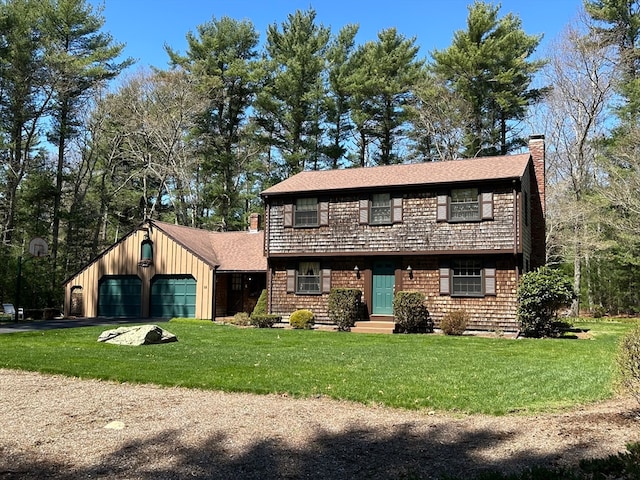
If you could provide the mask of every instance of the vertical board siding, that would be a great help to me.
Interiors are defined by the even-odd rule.
[[[212,273],[209,266],[172,240],[158,229],[153,229],[151,235],[154,251],[154,262],[151,266],[144,268],[138,266],[140,251],[140,247],[143,237],[143,230],[134,231],[105,253],[95,261],[69,280],[66,286],[66,296],[70,295],[71,288],[80,285],[83,289],[84,312],[87,317],[97,317],[98,293],[98,284],[101,278],[106,275],[135,275],[142,279],[143,285],[142,312],[148,314],[149,296],[149,285],[154,275],[176,275],[185,274],[192,275],[197,283],[196,318],[211,318]],[[70,300],[65,297],[65,305],[69,305]]]

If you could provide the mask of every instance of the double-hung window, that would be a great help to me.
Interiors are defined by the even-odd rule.
[[[461,188],[453,189],[447,194],[437,194],[437,207],[436,218],[438,222],[473,222],[478,221],[493,220],[494,216],[494,211],[493,192],[489,191],[480,192],[478,187],[473,188]]]
[[[370,224],[388,224],[392,222],[392,207],[390,194],[386,193],[372,195],[371,204],[371,213]]]
[[[320,261],[300,261],[293,269],[293,265],[286,270],[286,291],[289,294],[304,295],[310,295],[329,294],[331,287],[331,270],[327,268],[322,268]]]
[[[359,200],[359,225],[387,225],[401,223],[403,222],[403,197],[398,195],[393,195],[389,193],[378,193]]]
[[[481,261],[476,259],[460,259],[452,261],[452,266],[451,294],[455,296],[483,296],[483,271]]]
[[[317,198],[300,198],[296,200],[294,216],[294,226],[318,226],[318,203]]]
[[[321,293],[321,277],[320,262],[300,262],[298,268],[296,279],[296,293],[306,294]]]
[[[480,220],[480,208],[477,188],[464,188],[462,189],[454,189],[451,191],[450,206],[450,213],[449,217],[450,221],[461,221]]]
[[[440,273],[440,294],[461,297],[471,297],[494,296],[497,294],[497,271],[494,260],[488,259],[484,260],[477,258],[464,257],[442,261],[439,269]]]

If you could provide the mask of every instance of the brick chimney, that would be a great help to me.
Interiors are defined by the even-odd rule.
[[[251,213],[249,219],[249,232],[252,233],[256,233],[259,231],[260,227],[260,214],[258,213]]]
[[[531,190],[531,212],[532,246],[531,267],[536,268],[546,264],[546,227],[545,214],[546,210],[545,189],[546,184],[545,161],[545,139],[544,135],[531,135],[529,141],[529,149],[533,164],[534,175],[531,179],[530,192]]]

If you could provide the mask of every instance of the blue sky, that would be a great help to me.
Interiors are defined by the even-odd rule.
[[[360,24],[358,43],[374,40],[380,30],[394,26],[405,37],[416,37],[420,47],[419,57],[428,58],[432,49],[443,49],[451,44],[454,32],[466,28],[467,7],[473,0],[393,0],[389,2],[374,0],[202,0],[90,0],[91,5],[104,5],[105,31],[111,33],[116,41],[126,44],[125,55],[136,59],[139,67],[153,66],[165,69],[168,59],[163,47],[165,43],[184,54],[186,46],[185,35],[207,21],[225,16],[241,20],[250,19],[263,39],[268,25],[286,21],[288,14],[311,7],[317,11],[317,21],[337,32],[343,26],[350,23]],[[544,51],[568,23],[575,19],[583,0],[501,0],[500,17],[512,12],[521,18],[524,30],[529,34],[545,34],[538,54],[543,55]]]

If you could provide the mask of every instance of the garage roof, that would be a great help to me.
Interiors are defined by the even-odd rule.
[[[157,221],[150,221],[151,225],[163,232],[183,247],[194,254],[213,267],[217,266],[219,272],[244,272],[267,271],[267,262],[264,253],[264,231],[251,232],[247,231],[225,232],[215,232]]]

